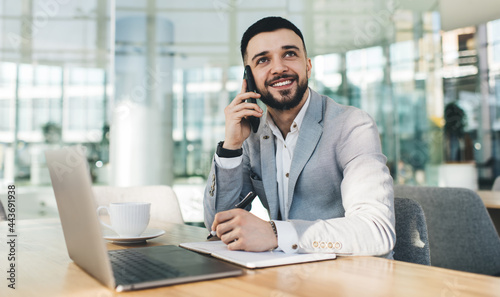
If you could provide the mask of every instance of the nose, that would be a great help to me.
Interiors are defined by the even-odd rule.
[[[272,74],[280,74],[289,70],[287,66],[282,59],[278,58],[276,58],[272,60],[272,69],[271,67]]]

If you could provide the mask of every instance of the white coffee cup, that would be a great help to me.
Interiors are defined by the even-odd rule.
[[[106,224],[99,218],[100,223],[105,226],[116,232],[120,237],[125,238],[138,237],[145,231],[149,223],[150,217],[150,203],[136,202],[124,202],[122,203],[112,203],[108,206],[98,206],[97,211],[98,217],[100,209],[106,209],[109,214],[111,225]]]

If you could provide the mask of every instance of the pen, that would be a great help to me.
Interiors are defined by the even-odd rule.
[[[257,195],[252,191],[250,191],[245,197],[245,198],[238,203],[236,204],[234,208],[239,208],[243,209],[247,207],[254,199]],[[207,238],[207,240],[211,239],[212,237],[216,236],[216,231],[211,231]]]
[[[237,204],[236,204],[234,208],[239,208],[243,209],[247,207],[254,199],[257,195],[252,191],[251,191],[245,196],[246,197],[242,200]]]

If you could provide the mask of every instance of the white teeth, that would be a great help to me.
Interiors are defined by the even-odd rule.
[[[273,85],[273,86],[278,87],[286,85],[291,84],[291,80],[285,80],[287,81],[280,82]]]

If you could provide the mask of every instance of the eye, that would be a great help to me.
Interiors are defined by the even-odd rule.
[[[268,61],[268,58],[264,57],[263,57],[259,59],[258,59],[256,63],[259,64],[260,64],[264,63]]]
[[[289,51],[285,53],[285,57],[294,57],[298,55],[293,51]]]

